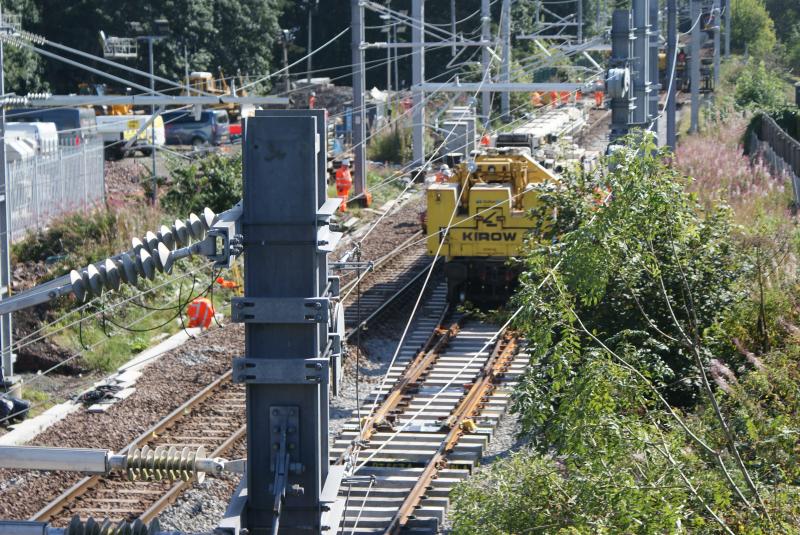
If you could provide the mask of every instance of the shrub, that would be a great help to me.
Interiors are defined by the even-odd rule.
[[[736,106],[740,109],[773,109],[782,105],[785,100],[785,95],[782,81],[779,76],[768,72],[763,61],[749,63],[741,72],[737,81],[734,94]]]
[[[52,221],[46,230],[30,234],[12,246],[12,254],[15,262],[45,262],[57,264],[55,275],[63,273],[72,267],[82,267],[129,248],[131,236],[143,235],[146,230],[158,229],[158,214],[150,207],[141,207],[125,211],[102,209],[87,213],[77,213]]]
[[[733,116],[723,125],[711,125],[701,133],[692,135],[682,141],[675,150],[675,166],[681,173],[695,178],[689,185],[689,190],[698,194],[700,201],[706,206],[722,201],[733,207],[738,221],[745,222],[751,221],[755,212],[762,209],[786,215],[791,187],[786,177],[773,175],[767,165],[758,158],[745,155],[740,142],[745,133],[746,123],[744,118]]]
[[[412,150],[411,129],[407,127],[395,127],[386,130],[378,134],[369,141],[367,153],[370,160],[380,162],[385,162],[401,164],[412,159]]]
[[[611,157],[611,171],[601,176],[567,176],[562,193],[541,195],[545,212],[557,207],[559,221],[530,239],[516,302],[521,308],[517,323],[528,342],[531,360],[513,396],[532,448],[498,462],[460,485],[453,498],[454,533],[555,533],[559,534],[620,533],[735,533],[740,534],[797,533],[800,490],[797,435],[800,398],[797,387],[800,332],[796,294],[797,233],[787,224],[761,224],[739,240],[732,237],[735,227],[725,206],[701,206],[686,189],[687,181],[648,141],[631,140]],[[598,191],[611,191],[609,201],[598,204]],[[678,410],[669,401],[683,403]]]
[[[213,154],[198,161],[179,166],[171,170],[171,181],[168,192],[162,197],[162,205],[165,211],[176,217],[185,218],[190,212],[201,213],[204,207],[208,207],[217,213],[227,210],[240,200],[242,195],[242,155],[228,156]]]

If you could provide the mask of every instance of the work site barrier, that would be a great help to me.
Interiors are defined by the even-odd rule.
[[[760,114],[753,119],[753,126],[750,130],[749,149],[749,154],[759,154],[770,166],[777,173],[783,173],[791,178],[793,187],[793,198],[796,206],[800,206],[800,142],[792,137],[778,125],[774,119],[765,114]]]
[[[10,197],[11,241],[18,240],[28,233],[44,229],[54,218],[76,211],[86,211],[104,201],[104,174],[103,141],[98,138],[88,138],[85,142],[74,146],[60,146],[57,152],[9,163],[7,180]]]

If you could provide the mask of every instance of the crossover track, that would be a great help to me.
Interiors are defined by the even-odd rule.
[[[135,448],[165,446],[197,448],[203,446],[212,458],[221,456],[245,436],[245,393],[242,387],[231,383],[229,370],[132,442],[123,451],[131,451]],[[35,514],[32,520],[53,522],[58,525],[66,525],[72,516],[101,518],[106,517],[113,521],[140,519],[148,523],[172,503],[182,492],[190,487],[191,482],[149,481],[130,481],[121,476],[98,476],[84,478]]]
[[[408,245],[422,237],[422,231],[416,233],[389,253],[373,262],[372,270],[368,273],[362,273],[360,305],[356,303],[357,297],[356,280],[355,276],[342,287],[342,295],[348,294],[344,301],[345,311],[346,338],[350,339],[356,331],[374,320],[389,307],[398,304],[401,297],[420,284],[431,263],[431,259],[427,256],[424,243],[409,247]]]
[[[445,301],[446,287],[441,283],[421,311],[412,331],[389,373],[387,384],[373,391],[360,411],[356,411],[334,444],[332,454],[336,463],[348,463],[359,468],[340,490],[340,495],[348,500],[339,533],[438,533],[448,509],[450,491],[477,466],[500,418],[506,410],[512,390],[526,363],[518,353],[518,340],[510,333],[496,336],[499,327],[449,313]],[[367,414],[376,396],[378,400],[374,412]]]

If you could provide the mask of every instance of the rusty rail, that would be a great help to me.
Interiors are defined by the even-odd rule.
[[[508,334],[499,339],[477,378],[470,386],[466,394],[449,416],[444,425],[449,431],[433,456],[427,463],[423,471],[388,526],[386,533],[395,534],[399,533],[413,516],[414,511],[419,505],[439,470],[446,466],[447,455],[453,450],[465,432],[465,424],[480,413],[485,400],[495,387],[495,382],[508,368],[517,350],[517,338]]]
[[[190,414],[192,410],[207,400],[231,380],[232,371],[228,370],[166,416],[137,437],[118,453],[121,454],[134,449],[160,436],[175,426]],[[31,520],[40,522],[51,521],[76,501],[96,487],[106,478],[100,474],[83,478],[45,506],[32,516]],[[143,521],[150,521],[161,511],[173,502],[189,485],[185,482],[179,482],[172,486],[164,495],[146,509],[145,514],[141,517]],[[211,453],[213,457],[220,456],[245,435],[246,430],[243,425]]]
[[[365,418],[359,434],[359,441],[368,441],[379,427],[389,424],[387,418],[391,412],[395,410],[402,399],[435,363],[440,353],[458,333],[460,329],[460,319],[447,329],[440,327],[433,331],[404,371],[403,375],[397,380],[381,403],[376,408],[373,413]],[[344,464],[357,445],[354,444],[336,460],[336,465]],[[449,305],[443,311],[438,321],[439,326],[443,323],[449,312]]]

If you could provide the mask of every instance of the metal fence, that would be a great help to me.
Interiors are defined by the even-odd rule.
[[[86,211],[104,201],[104,170],[103,141],[95,136],[76,146],[60,146],[58,152],[51,155],[39,155],[27,160],[8,163],[8,187],[10,194],[11,226],[11,237],[12,241],[22,238],[29,232],[34,232],[44,228],[56,217],[79,210]]]
[[[800,206],[800,143],[781,128],[772,118],[765,114],[761,114],[754,120],[758,121],[751,132],[749,151],[752,154],[760,154],[774,171],[785,174],[792,179],[794,201],[796,205]]]

